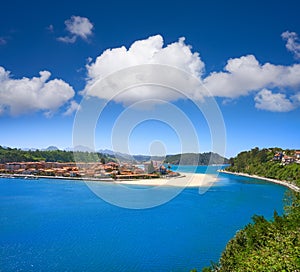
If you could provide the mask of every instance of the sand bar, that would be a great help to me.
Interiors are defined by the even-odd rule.
[[[176,177],[168,178],[163,178],[143,179],[121,180],[114,181],[115,183],[120,184],[136,185],[151,186],[164,186],[187,187],[207,187],[212,185],[219,180],[218,179],[215,174],[214,175],[195,173],[180,173],[180,176]]]

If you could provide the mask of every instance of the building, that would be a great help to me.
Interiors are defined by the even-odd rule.
[[[287,164],[293,163],[295,161],[294,157],[285,155],[282,157],[282,163]]]
[[[300,151],[298,150],[296,150],[294,154],[294,156],[297,157],[295,158],[299,160],[300,158]]]
[[[279,152],[275,154],[273,158],[274,161],[281,161],[283,156],[282,152]]]

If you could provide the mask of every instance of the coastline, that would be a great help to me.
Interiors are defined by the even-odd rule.
[[[184,187],[207,187],[218,181],[218,178],[214,175],[198,173],[189,173],[177,172],[181,175],[174,177],[167,178],[167,177],[162,178],[144,179],[133,179],[115,180],[111,178],[91,178],[73,177],[51,176],[34,176],[30,175],[8,174],[4,174],[0,175],[0,177],[13,178],[21,178],[30,180],[47,179],[73,180],[87,182],[91,181],[92,182],[111,183],[128,185],[149,186],[161,186]]]
[[[180,174],[178,177],[164,178],[146,179],[126,180],[118,181],[120,180],[114,181],[114,182],[118,184],[146,186],[161,186],[184,187],[208,187],[212,185],[213,183],[218,182],[219,179],[214,175],[199,173],[186,173],[180,172]]]
[[[269,178],[259,176],[255,175],[245,174],[247,173],[236,172],[232,172],[224,170],[218,170],[218,172],[232,175],[246,177],[263,180],[266,181],[281,185],[282,185],[289,188],[290,189],[296,192],[300,192],[300,187],[291,183],[287,181],[285,181]]]
[[[93,178],[73,177],[55,176],[51,176],[33,175],[15,174],[0,174],[0,178],[21,178],[30,180],[47,179],[69,180],[86,181],[91,181],[108,182],[112,182],[115,181],[111,178]]]

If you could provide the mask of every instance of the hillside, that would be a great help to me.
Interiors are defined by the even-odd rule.
[[[222,255],[218,264],[213,264],[209,267],[202,270],[204,272],[225,272],[229,271],[233,272],[237,271],[250,272],[255,271],[259,272],[272,271],[300,271],[300,193],[290,193],[286,201],[289,202],[285,208],[285,212],[283,216],[279,216],[275,211],[273,220],[268,221],[262,216],[252,216],[253,223],[248,224],[245,228],[237,232],[235,236],[228,243]]]
[[[168,163],[176,165],[180,164],[183,165],[204,165],[221,164],[225,164],[229,163],[229,160],[223,157],[216,153],[209,152],[207,153],[187,153],[172,155],[167,155],[165,160],[164,163]]]
[[[265,148],[263,149],[255,148],[251,150],[239,153],[236,158],[231,158],[230,161],[231,166],[225,169],[232,172],[239,172],[270,178],[281,180],[285,180],[300,186],[300,165],[295,155],[296,150],[284,150],[280,148]]]
[[[77,161],[87,162],[102,161],[100,160],[107,162],[111,161],[115,161],[114,157],[106,154],[76,151],[77,152],[69,151],[65,151],[59,150],[52,148],[49,150],[40,151],[42,150],[27,150],[27,151],[19,149],[6,147],[6,148],[0,146],[0,163],[17,162],[33,162],[37,161],[56,162],[74,162],[74,155]]]
[[[263,216],[253,215],[253,222],[249,224],[243,229],[237,232],[235,236],[229,241],[218,263],[203,269],[202,272],[252,271],[300,271],[300,193],[288,191],[285,201],[285,213],[280,217],[275,210],[273,220],[268,221]],[[300,167],[298,157],[299,151],[276,148],[262,149],[255,148],[251,150],[239,153],[236,158],[230,158],[231,166],[225,170],[236,172],[240,172],[289,181],[299,185],[300,181]]]

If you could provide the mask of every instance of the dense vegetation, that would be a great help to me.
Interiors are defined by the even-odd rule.
[[[289,181],[298,185],[300,185],[300,164],[293,163],[286,165],[282,165],[281,161],[273,161],[274,154],[278,152],[284,152],[288,155],[293,155],[294,150],[283,150],[279,148],[275,148],[263,149],[255,148],[249,151],[245,151],[238,154],[237,157],[230,159],[231,166],[226,169],[226,170],[234,172],[241,172],[249,174],[254,174],[259,176]]]
[[[168,163],[176,165],[180,164],[183,165],[201,165],[222,164],[227,164],[229,161],[225,158],[215,153],[209,152],[207,153],[200,153],[202,154],[194,153],[186,153],[182,154],[170,155],[166,156],[165,163]]]
[[[268,221],[262,216],[253,215],[253,223],[248,224],[244,229],[237,232],[234,238],[230,240],[225,249],[218,264],[212,264],[211,267],[205,268],[201,271],[207,272],[212,271],[228,272],[251,271],[291,271],[300,272],[300,193],[290,193],[289,200],[290,204],[286,206],[284,216],[279,216],[275,211],[273,220]]]
[[[77,161],[87,162],[104,161],[106,162],[111,161],[115,161],[115,158],[109,155],[100,153],[85,152],[77,151],[75,152],[71,151],[53,150],[49,150],[43,151],[37,150],[31,151],[33,150],[25,151],[20,149],[12,148],[4,148],[0,146],[0,163],[15,162],[32,162],[36,161],[59,162],[74,162],[74,155]]]
[[[249,224],[243,229],[237,232],[235,236],[228,243],[218,263],[202,270],[207,272],[244,271],[289,271],[300,272],[300,193],[289,191],[286,200],[285,213],[280,217],[275,210],[273,219],[269,221],[262,216],[254,215],[252,219],[254,221]],[[283,180],[288,180],[294,183],[300,184],[300,165],[296,163],[284,165],[279,161],[273,161],[274,154],[278,152],[283,152],[287,155],[292,156],[295,150],[283,150],[279,148],[261,149],[255,148],[249,151],[242,152],[236,157],[230,159],[231,166],[225,170],[236,172],[240,172]]]

